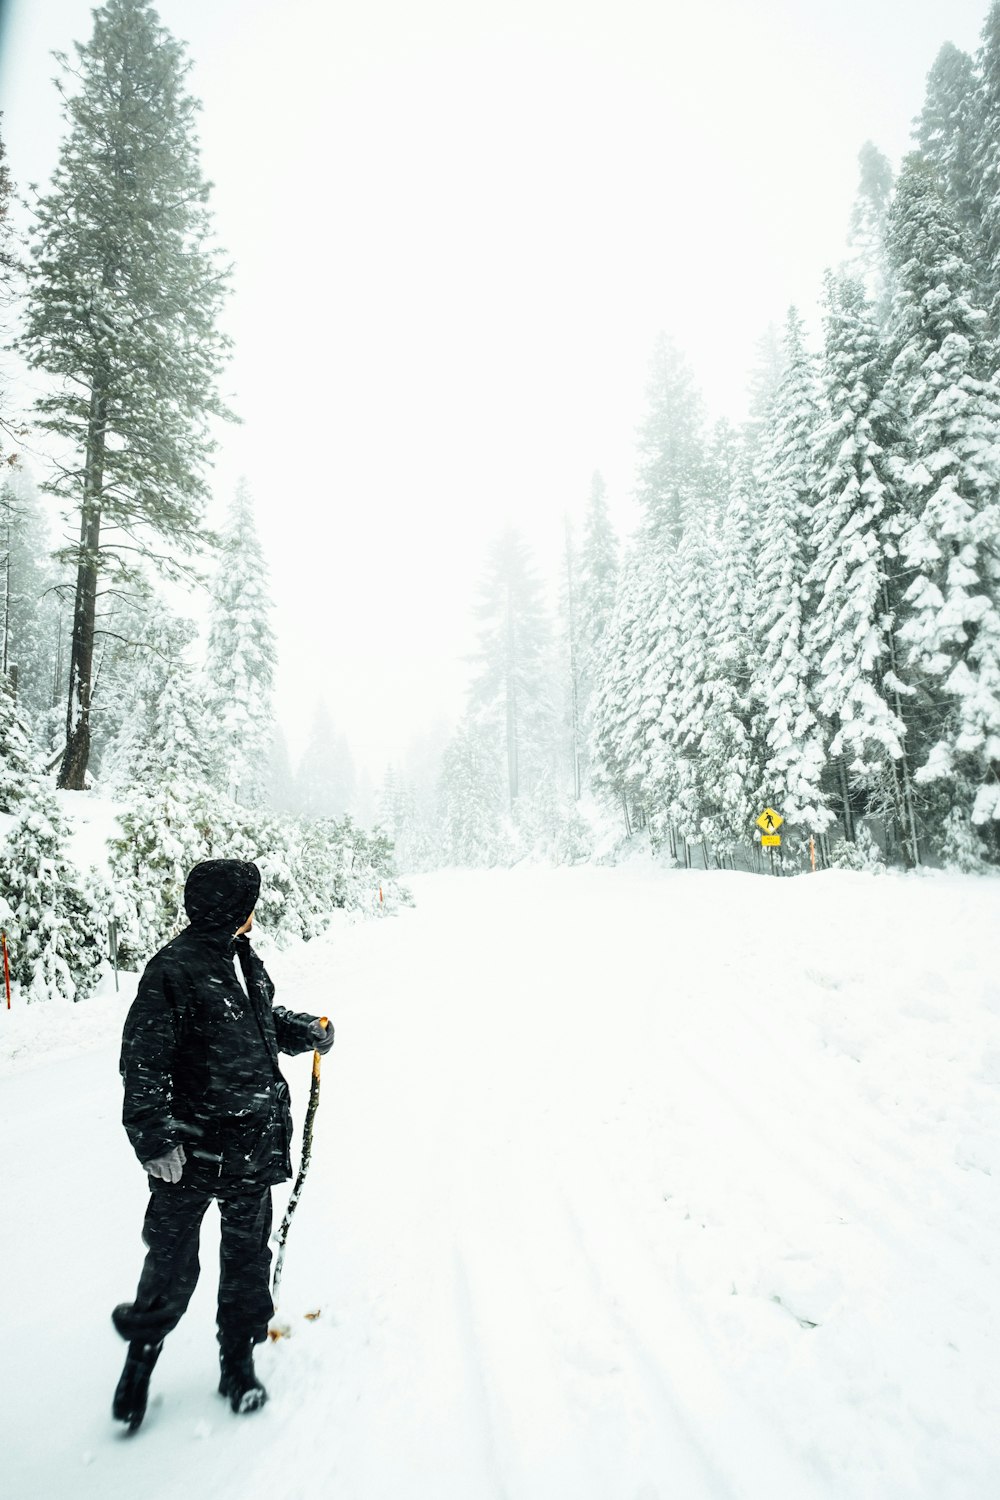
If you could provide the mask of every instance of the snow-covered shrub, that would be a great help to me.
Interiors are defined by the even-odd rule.
[[[857,829],[855,842],[843,839],[836,841],[831,848],[830,867],[835,868],[877,873],[885,870],[885,860],[881,850],[866,827],[862,825]]]
[[[122,838],[110,840],[110,870],[119,925],[119,961],[125,968],[141,968],[156,951],[187,924],[183,901],[184,884],[188,871],[201,860],[213,857],[213,827],[217,818],[214,798],[180,780],[169,779],[154,791],[134,787],[119,816]]]
[[[109,899],[107,890],[94,871],[83,877],[66,856],[68,830],[54,796],[39,784],[14,824],[0,853],[0,895],[11,913],[7,927],[11,974],[28,1003],[57,996],[72,1000],[83,1000],[95,989],[104,952]]]
[[[115,913],[120,923],[119,948],[123,967],[140,967],[187,922],[182,895],[187,874],[201,860],[231,857],[255,862],[261,871],[262,887],[255,917],[262,931],[278,943],[315,938],[327,928],[333,910],[344,909],[381,914],[411,900],[395,879],[391,841],[378,831],[370,835],[347,819],[298,820],[240,806],[230,799],[173,778],[154,791],[135,790],[119,817],[123,836],[110,844]]]
[[[942,854],[946,866],[964,873],[985,873],[995,868],[988,862],[984,841],[973,825],[969,813],[956,806],[949,813],[945,821]]]

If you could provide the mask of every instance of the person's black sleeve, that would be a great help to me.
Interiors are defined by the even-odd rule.
[[[311,1029],[317,1017],[304,1013],[294,1012],[273,1004],[275,987],[262,961],[245,935],[236,940],[237,954],[248,988],[253,984],[271,1006],[278,1049],[283,1053],[293,1055],[315,1049],[315,1039]]]
[[[180,1141],[172,1114],[172,1075],[176,1041],[176,1016],[167,973],[162,963],[148,965],[140,981],[136,997],[128,1013],[124,1029],[120,1066],[124,1087],[123,1123],[140,1163],[145,1163],[165,1155]]]

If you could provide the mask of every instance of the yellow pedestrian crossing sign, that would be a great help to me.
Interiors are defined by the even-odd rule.
[[[757,826],[766,834],[775,834],[784,821],[782,815],[772,808],[768,806],[757,819]]]

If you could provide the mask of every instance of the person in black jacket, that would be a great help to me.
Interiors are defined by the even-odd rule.
[[[199,1276],[198,1244],[201,1222],[213,1197],[221,1216],[221,1248],[217,1322],[221,1369],[220,1389],[236,1412],[255,1411],[268,1397],[253,1368],[253,1347],[265,1339],[272,1306],[269,1286],[272,1185],[291,1177],[291,1118],[288,1087],[278,1067],[278,1052],[329,1051],[334,1035],[318,1018],[273,1006],[274,986],[248,938],[261,883],[256,865],[235,860],[211,860],[195,866],[185,882],[185,907],[190,924],[148,962],[126,1020],[120,1064],[125,1091],[123,1122],[139,1160],[149,1175],[151,1195],[142,1231],[147,1252],[134,1302],[116,1306],[111,1318],[130,1349],[113,1403],[113,1415],[134,1430],[144,1417],[151,1373],[165,1338],[185,1312]]]

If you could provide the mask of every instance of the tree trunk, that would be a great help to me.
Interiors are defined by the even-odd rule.
[[[839,756],[838,761],[838,770],[841,788],[845,839],[850,842],[855,842],[856,834],[850,799],[850,793],[844,756]]]
[[[904,734],[903,753],[898,766],[893,765],[894,784],[897,788],[897,818],[902,834],[901,840],[904,862],[910,869],[919,867],[920,859],[909,753],[906,744]],[[891,669],[894,681],[898,681],[895,630],[889,625],[887,631]],[[904,715],[902,698],[897,687],[893,687],[893,706],[897,717],[906,730],[908,726]],[[892,619],[887,586],[883,580],[882,589],[882,600],[887,620]]]
[[[83,790],[89,761],[91,738],[90,716],[92,692],[98,570],[106,427],[106,399],[101,382],[95,382],[91,400],[72,638],[67,716],[67,741],[57,784],[62,789]]]

